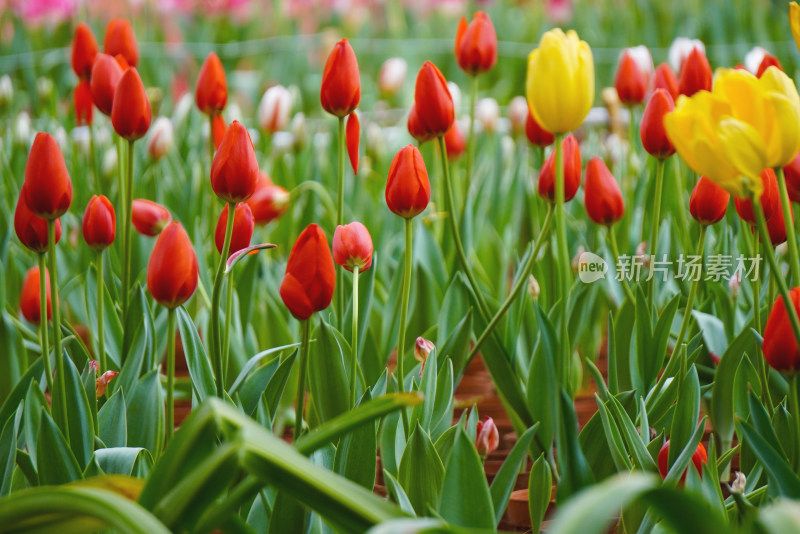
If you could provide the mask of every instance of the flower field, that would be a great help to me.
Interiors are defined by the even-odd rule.
[[[800,6],[796,2],[593,0],[343,2],[234,0],[0,1],[0,532],[248,533],[415,532],[680,533],[800,533],[800,253],[793,205],[800,200]]]

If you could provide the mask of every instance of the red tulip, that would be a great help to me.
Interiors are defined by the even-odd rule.
[[[340,118],[347,116],[359,105],[361,92],[359,69],[355,54],[347,39],[343,39],[335,45],[328,58],[324,67],[321,86],[320,99],[323,109],[329,113]]]
[[[675,102],[680,93],[678,80],[668,63],[662,63],[655,69],[654,85],[654,89],[665,89]]]
[[[725,215],[730,198],[730,194],[708,178],[702,175],[693,189],[690,199],[690,212],[693,218],[703,225],[710,225],[720,221]]]
[[[430,184],[427,171],[422,157],[418,149],[412,145],[408,145],[399,150],[393,159],[389,170],[385,194],[387,205],[392,212],[404,218],[413,218],[426,208],[430,199]]]
[[[246,128],[237,121],[233,121],[228,128],[214,157],[211,169],[211,180],[212,188],[219,198],[226,202],[238,203],[248,199],[255,191],[259,175],[259,169],[252,142]]]
[[[136,69],[130,68],[124,72],[117,85],[114,95],[114,102],[111,115],[113,127],[119,136],[130,141],[135,141],[144,136],[149,128],[151,120],[151,107],[142,81]]]
[[[229,257],[236,252],[249,246],[254,230],[255,222],[250,208],[247,203],[243,202],[236,205],[234,212],[234,217],[233,230],[229,250]],[[227,226],[229,209],[228,203],[223,209],[218,220],[215,232],[215,242],[218,253],[222,254]]]
[[[106,393],[108,385],[114,377],[116,377],[119,373],[115,371],[109,370],[104,372],[101,376],[96,378],[96,398],[100,398]]]
[[[371,237],[366,227],[361,222],[353,222],[346,225],[340,225],[336,228],[333,239],[333,256],[335,263],[352,272],[355,267],[359,267],[359,271],[364,271],[370,268],[372,261],[373,245]]]
[[[130,68],[131,68],[131,66],[126,59],[122,54],[115,54],[114,58],[116,62],[119,66],[123,73]]]
[[[599,224],[609,225],[621,219],[624,213],[624,201],[618,183],[601,158],[593,157],[587,165],[584,186],[586,211],[592,220]]]
[[[536,120],[528,109],[525,127],[526,136],[531,144],[544,148],[554,143],[555,139],[554,135],[543,128]]]
[[[83,235],[86,242],[90,247],[96,250],[101,250],[111,245],[115,239],[116,227],[116,220],[114,208],[108,198],[102,195],[93,195],[88,204],[83,218],[82,227]]]
[[[767,228],[771,243],[773,246],[777,246],[787,241],[787,233],[782,210],[778,210],[767,222]],[[790,203],[790,215],[793,222],[793,210]]]
[[[758,68],[756,75],[759,79],[763,74],[769,67],[773,66],[777,67],[781,72],[783,70],[782,66],[779,61],[775,56],[769,54],[765,54]]]
[[[474,14],[473,20],[468,24],[465,18],[461,18],[456,36],[455,47],[455,52],[458,63],[462,70],[471,75],[476,75],[480,73],[489,71],[497,63],[497,37],[493,24],[486,13],[479,11]]]
[[[38,266],[34,266],[28,271],[23,282],[20,298],[20,309],[24,318],[29,322],[37,325],[41,321],[40,280],[40,270]],[[47,319],[49,320],[52,316],[51,296],[49,274],[45,268],[45,285],[46,297]]]
[[[760,200],[765,220],[769,221],[775,214],[780,212],[781,208],[777,180],[773,169],[767,168],[762,172],[760,176],[763,186],[763,191],[760,197]],[[755,217],[750,199],[745,199],[735,198],[735,207],[737,212],[742,219],[752,224],[755,224]]]
[[[423,143],[434,138],[435,137],[424,130],[419,120],[416,110],[416,105],[412,103],[408,116],[407,127],[410,134],[419,144]]]
[[[112,56],[100,53],[96,56],[91,73],[91,80],[90,84],[92,96],[95,105],[105,115],[110,116],[112,111],[114,96],[116,88],[123,73],[122,69]]]
[[[221,114],[216,114],[212,116],[211,129],[211,133],[215,149],[218,149],[227,130],[227,126],[223,117]]]
[[[623,104],[628,106],[643,103],[648,89],[648,80],[633,57],[628,50],[624,50],[621,57],[617,70],[614,84],[620,100]]]
[[[288,260],[284,278],[280,287],[280,294],[283,301],[293,316],[300,320],[306,320],[315,312],[324,310],[330,305],[335,285],[335,269],[327,239],[322,229],[317,224],[311,224],[301,233],[293,247]]]
[[[700,48],[694,47],[685,60],[681,69],[679,81],[679,93],[690,97],[700,90],[711,91],[713,79],[709,62],[704,53]]]
[[[197,81],[195,96],[196,105],[200,111],[208,115],[212,115],[217,114],[225,108],[228,96],[225,72],[219,58],[216,53],[211,52],[205,60],[201,68]]]
[[[436,66],[431,61],[426,61],[421,68],[416,79],[415,92],[415,107],[420,129],[430,135],[436,137],[446,134],[454,122],[454,105],[445,78]]]
[[[668,465],[669,457],[669,439],[662,447],[658,455],[658,467],[662,478],[666,478],[670,466]],[[707,463],[707,454],[705,448],[701,442],[698,446],[691,459],[698,473],[702,476],[702,464]],[[686,478],[686,473],[685,471],[680,480],[681,483],[684,483]]]
[[[643,114],[640,129],[640,135],[643,146],[650,155],[659,159],[664,159],[675,153],[675,149],[668,137],[664,125],[664,116],[674,110],[674,102],[669,93],[663,89],[656,89],[651,96]]]
[[[90,28],[86,23],[80,23],[76,28],[73,40],[71,60],[73,70],[78,77],[84,79],[88,80],[91,74],[93,63],[98,52],[98,45]]]
[[[191,297],[197,287],[198,279],[198,262],[190,240],[185,230],[178,222],[174,221],[167,226],[160,234],[153,249],[148,265],[147,282],[150,293],[157,302],[168,309],[173,309],[179,307]]]
[[[447,155],[451,160],[457,159],[459,157],[464,153],[466,146],[466,142],[457,121],[454,121],[452,126],[445,135],[445,143]]]
[[[16,207],[14,221],[15,231],[21,243],[29,249],[35,252],[42,253],[48,251],[48,229],[46,220],[32,213],[26,204],[24,191],[25,186],[24,184]],[[56,244],[60,239],[62,231],[61,226],[61,222],[57,219],[55,225],[55,238]]]
[[[355,175],[358,173],[359,157],[359,147],[360,123],[357,114],[353,112],[348,117],[346,128],[346,141],[349,158]]]
[[[254,219],[256,225],[265,224],[281,216],[287,210],[290,197],[288,192],[283,188],[273,184],[269,177],[263,172],[259,172],[259,180],[254,193],[246,202],[250,206]]]
[[[110,56],[122,55],[130,66],[135,67],[138,63],[138,46],[130,21],[126,19],[121,18],[110,21],[107,27],[104,42],[104,52]]]
[[[499,433],[496,425],[494,421],[491,417],[487,417],[482,421],[478,421],[476,431],[476,448],[481,458],[484,458],[497,449],[499,444]]]
[[[562,142],[562,162],[564,170],[564,187],[565,201],[571,200],[575,195],[580,185],[581,177],[581,157],[578,143],[573,135],[569,135]],[[555,202],[555,150],[553,150],[545,162],[539,175],[538,184],[538,194],[543,198],[551,202]]]
[[[156,203],[146,199],[134,199],[132,202],[132,212],[131,217],[133,225],[138,232],[143,235],[152,237],[157,235],[171,222],[171,214],[166,208]]]
[[[765,326],[762,349],[766,360],[769,365],[780,372],[793,373],[800,371],[800,354],[783,298],[780,294],[775,301],[771,310]],[[795,287],[789,291],[789,296],[796,313],[800,314],[800,287]]]
[[[787,165],[783,169],[787,188],[790,199],[794,202],[800,202],[800,153]]]
[[[41,132],[36,135],[28,157],[25,172],[25,185],[22,190],[24,194],[27,205],[34,214],[49,220],[57,219],[66,212],[72,201],[72,183],[62,153],[56,140],[48,133]]]
[[[81,79],[76,86],[74,93],[74,104],[76,119],[77,126],[91,125],[93,117],[93,102],[91,90],[91,85],[88,79]]]

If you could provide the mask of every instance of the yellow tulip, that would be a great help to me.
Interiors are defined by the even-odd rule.
[[[791,2],[789,5],[789,13],[790,25],[793,36],[797,47],[800,49],[800,5],[797,4],[797,2]]]
[[[564,134],[579,127],[592,107],[595,89],[593,56],[589,45],[580,39],[575,31],[571,30],[565,34],[561,29],[556,28],[545,33],[540,40],[539,47],[529,54],[526,85],[526,96],[531,113],[538,123],[546,130],[558,134]]]
[[[794,158],[800,150],[800,96],[792,79],[777,67],[772,66],[765,71],[759,81],[775,111],[776,123],[776,137],[770,147],[771,151],[770,166],[775,168],[787,166]]]

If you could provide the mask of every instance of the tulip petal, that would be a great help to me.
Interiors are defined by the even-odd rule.
[[[354,112],[349,115],[346,127],[346,139],[347,149],[351,165],[355,174],[358,175],[359,155],[360,123],[357,114]]]

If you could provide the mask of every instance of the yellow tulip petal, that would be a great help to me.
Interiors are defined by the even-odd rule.
[[[729,117],[719,123],[718,137],[721,147],[732,163],[744,177],[751,179],[748,187],[759,195],[762,187],[761,182],[757,178],[767,165],[765,157],[765,149],[763,140],[759,134],[753,127],[746,123]]]
[[[789,17],[791,30],[797,47],[800,51],[800,5],[797,4],[797,2],[791,2],[789,5]]]

